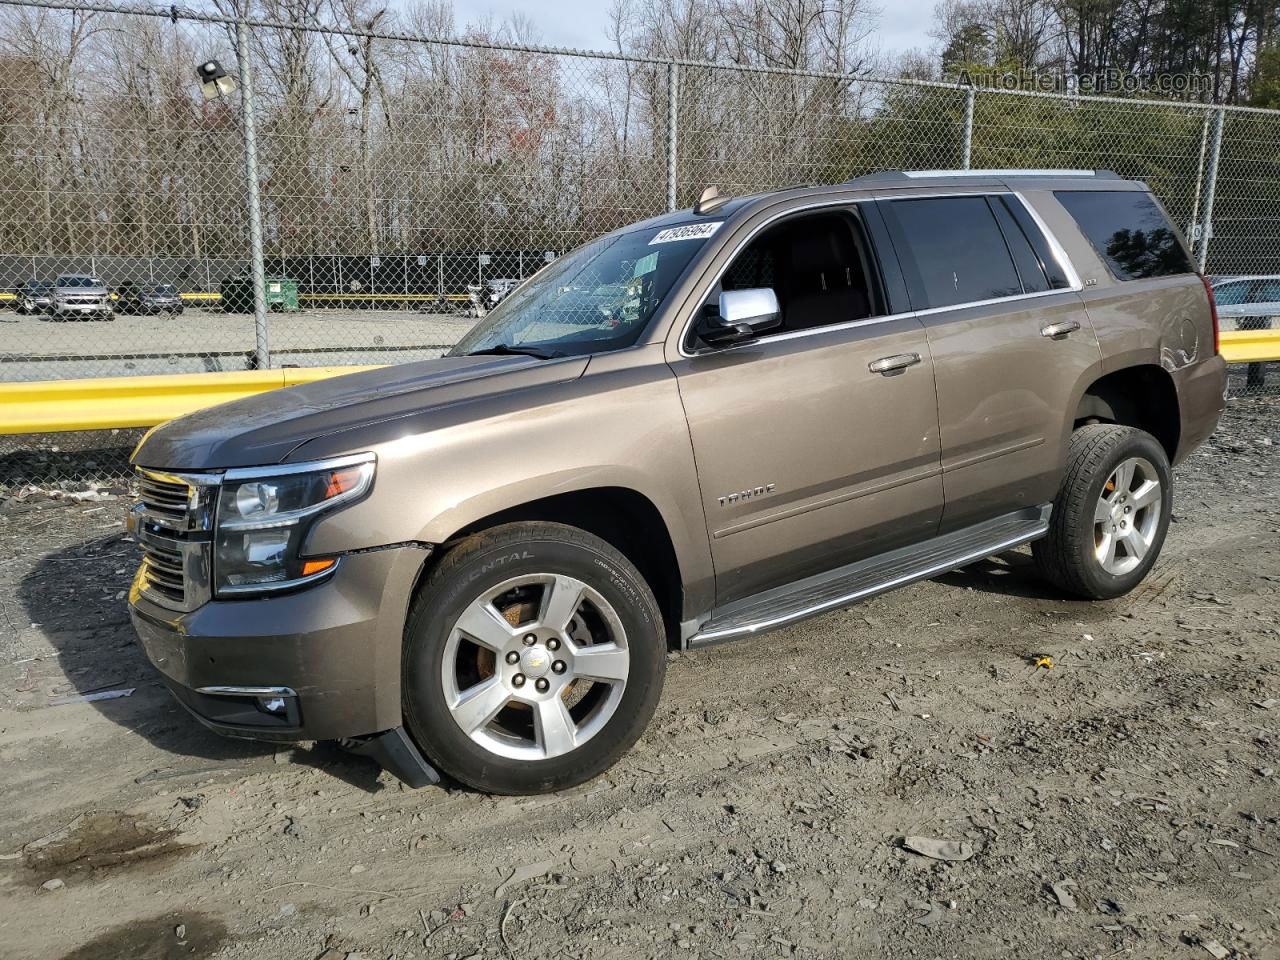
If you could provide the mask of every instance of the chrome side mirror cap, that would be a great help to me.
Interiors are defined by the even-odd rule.
[[[699,335],[706,343],[721,345],[752,339],[761,333],[778,327],[782,320],[780,307],[773,288],[751,288],[747,289],[723,291],[719,297],[718,316],[709,318],[700,326]]]

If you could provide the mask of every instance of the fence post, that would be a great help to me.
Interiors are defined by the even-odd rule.
[[[667,153],[667,210],[674,211],[677,207],[677,165],[679,68],[677,63],[673,61],[668,63]]]
[[[973,87],[969,87],[966,92],[964,124],[964,134],[962,160],[962,169],[967,170],[971,168],[973,130],[974,121],[975,91]]]
[[[1219,105],[1216,110],[1210,155],[1204,208],[1204,224],[1198,264],[1201,273],[1205,272],[1207,265],[1209,246],[1213,231],[1213,211],[1223,132],[1225,109]]]
[[[1193,254],[1197,254],[1200,244],[1201,225],[1199,220],[1200,206],[1203,196],[1205,165],[1208,150],[1211,110],[1206,108],[1202,123],[1202,133],[1197,172],[1197,177],[1193,197],[1193,205],[1190,219],[1186,233],[1191,245]]]
[[[250,40],[248,24],[239,20],[236,24],[237,58],[241,96],[245,172],[250,241],[250,252],[255,324],[255,363],[257,369],[265,369],[271,366],[266,298],[262,219],[259,188],[254,94],[250,61]]]

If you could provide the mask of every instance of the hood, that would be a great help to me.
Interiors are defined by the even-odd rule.
[[[159,426],[146,435],[133,455],[133,463],[149,468],[176,471],[207,470],[281,463],[302,443],[356,427],[419,413],[426,409],[547,383],[576,379],[586,369],[587,357],[546,360],[520,356],[479,356],[442,358],[381,368],[270,391],[199,411]]]
[[[59,295],[105,296],[108,292],[105,286],[99,285],[92,286],[59,286],[53,288],[52,293]]]

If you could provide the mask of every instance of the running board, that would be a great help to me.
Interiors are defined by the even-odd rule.
[[[918,580],[930,578],[1044,536],[1048,528],[1050,504],[1024,509],[920,543],[898,549],[739,600],[717,611],[685,644],[691,649],[779,628]]]

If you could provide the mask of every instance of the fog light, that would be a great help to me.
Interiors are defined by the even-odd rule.
[[[282,697],[259,697],[257,700],[257,705],[263,712],[274,715],[282,716],[287,713],[287,705],[286,700]]]

